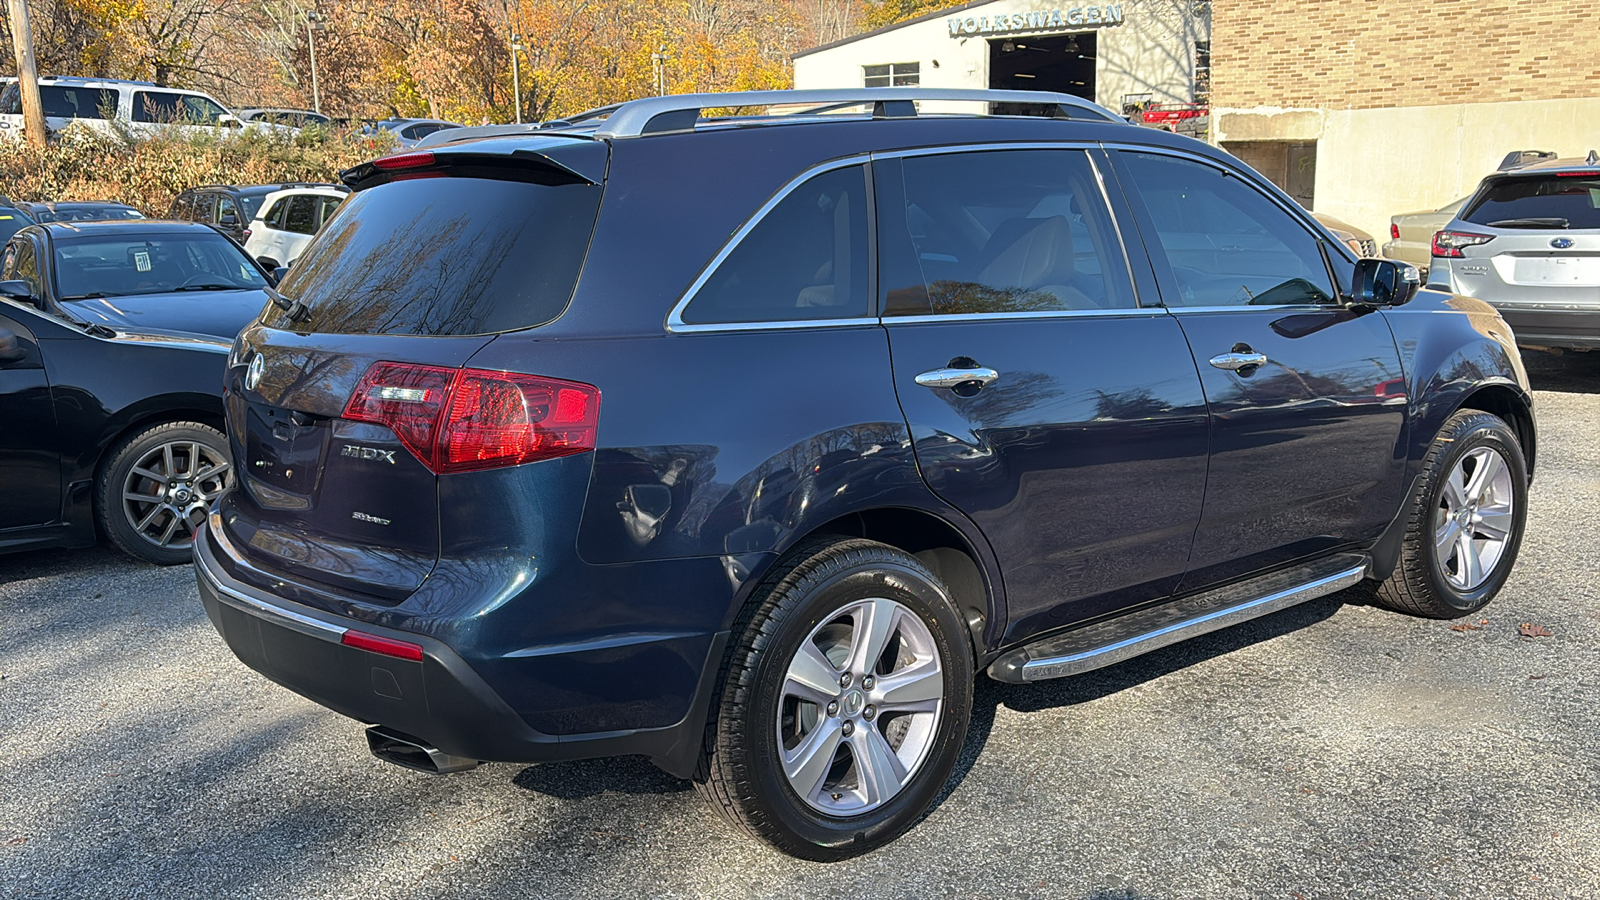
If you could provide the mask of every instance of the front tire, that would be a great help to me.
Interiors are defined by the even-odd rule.
[[[1391,608],[1419,616],[1447,619],[1470,615],[1486,606],[1505,583],[1517,555],[1525,523],[1528,482],[1526,463],[1515,434],[1501,418],[1487,412],[1460,410],[1445,423],[1423,463],[1420,481],[1410,509],[1401,555],[1393,574],[1377,588],[1377,600]]]
[[[204,521],[211,503],[234,483],[227,441],[219,431],[196,422],[175,422],[154,426],[130,437],[112,451],[97,480],[96,508],[102,531],[123,553],[160,565],[175,565],[190,561],[194,535]]]
[[[862,539],[830,539],[806,543],[762,583],[735,627],[734,642],[720,678],[720,701],[714,709],[696,782],[703,796],[734,824],[792,856],[831,862],[869,851],[898,837],[924,816],[949,779],[963,744],[971,711],[974,665],[964,623],[951,596],[935,575],[913,557],[886,545]]]

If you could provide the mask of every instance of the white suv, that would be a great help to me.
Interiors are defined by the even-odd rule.
[[[260,211],[244,232],[244,245],[247,252],[269,269],[290,266],[301,254],[323,224],[331,218],[348,193],[347,189],[332,185],[327,186],[286,188],[267,195],[259,206]]]
[[[202,92],[162,87],[146,82],[44,76],[39,79],[39,90],[48,133],[58,132],[75,122],[110,135],[119,129],[136,137],[147,138],[172,128],[188,133],[217,133],[245,127],[243,122],[220,103]],[[20,90],[14,81],[0,90],[0,139],[20,139],[24,130]],[[252,123],[250,127],[290,134],[298,129],[269,123]]]

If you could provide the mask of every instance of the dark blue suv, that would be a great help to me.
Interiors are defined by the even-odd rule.
[[[202,597],[213,622],[241,660],[280,684],[366,724],[374,753],[422,770],[638,753],[697,785],[731,821],[789,853],[827,861],[870,850],[909,828],[940,795],[963,745],[977,672],[1010,683],[1068,676],[1364,582],[1381,602],[1417,615],[1455,618],[1481,609],[1507,580],[1521,538],[1536,437],[1530,395],[1511,330],[1486,303],[1418,288],[1411,266],[1354,257],[1286,196],[1232,157],[1184,137],[1136,127],[1076,97],[1032,93],[889,89],[649,98],[557,125],[508,134],[466,129],[433,147],[375,160],[345,174],[354,193],[231,351],[226,414],[240,485],[217,504],[194,548]],[[961,114],[959,104],[1021,101],[1051,117]],[[705,109],[774,105],[767,115],[712,118]]]

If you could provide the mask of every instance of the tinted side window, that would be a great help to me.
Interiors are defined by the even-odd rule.
[[[237,222],[239,217],[237,209],[232,198],[223,195],[218,202],[218,213],[217,217],[219,222],[228,217],[233,217],[233,221]]]
[[[262,218],[267,224],[276,229],[282,229],[284,216],[288,205],[288,199],[280,199],[273,204],[268,211]]]
[[[682,311],[685,324],[755,323],[850,318],[869,315],[867,279],[868,243],[864,169],[856,165],[819,174],[794,188],[743,237]]]
[[[39,273],[36,255],[32,242],[25,237],[10,244],[5,255],[3,278],[7,280],[23,280],[29,283],[33,297],[38,298],[43,296],[42,283]]]
[[[317,201],[316,197],[309,195],[298,195],[290,198],[285,221],[285,230],[303,234],[313,234],[316,230],[316,222],[315,218]]]
[[[117,106],[117,91],[109,89],[79,88],[42,85],[39,89],[44,115],[48,117],[98,119],[104,119],[115,114]]]
[[[910,157],[902,162],[904,197],[891,200],[893,185],[888,186],[882,202],[884,315],[985,314],[1127,308],[1135,306],[1120,245],[1087,155],[1080,150],[1007,150]],[[891,178],[893,166],[882,169]]]
[[[175,93],[151,91],[136,91],[133,97],[132,120],[138,122],[173,123],[183,121],[185,114],[183,102],[185,96]]]
[[[339,197],[321,197],[321,211],[318,220],[318,227],[333,218],[339,207],[343,199]]]
[[[1164,155],[1124,152],[1122,156],[1132,177],[1132,189],[1142,198],[1156,229],[1155,240],[1171,265],[1178,296],[1165,298],[1169,305],[1181,307],[1331,303],[1335,294],[1317,237],[1260,191],[1212,166]]]

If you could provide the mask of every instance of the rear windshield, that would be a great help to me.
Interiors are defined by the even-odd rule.
[[[1600,175],[1584,174],[1572,176],[1528,176],[1505,179],[1492,184],[1462,215],[1464,221],[1494,227],[1600,229]]]
[[[322,333],[370,333],[420,335],[490,334],[545,324],[561,314],[573,293],[598,210],[601,188],[587,183],[550,185],[487,178],[441,177],[399,181],[360,191],[345,200],[279,286],[281,293],[308,306],[311,317],[295,323],[282,314],[267,323],[273,327]]]

